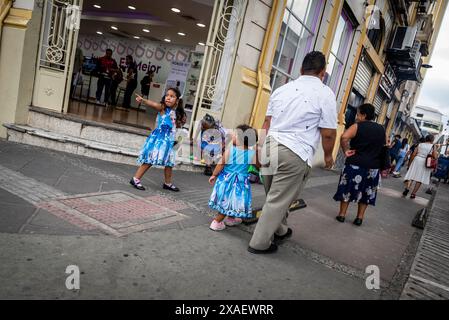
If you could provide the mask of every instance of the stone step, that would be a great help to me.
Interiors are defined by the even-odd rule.
[[[134,127],[116,124],[107,124],[86,120],[70,114],[64,114],[41,108],[31,106],[29,109],[29,114],[27,123],[29,127],[40,129],[58,134],[112,145],[126,148],[139,149],[143,144],[151,131]]]
[[[7,129],[7,140],[14,142],[33,145],[59,151],[75,154],[97,159],[119,163],[135,165],[142,143],[137,149],[132,146],[126,147],[117,145],[88,139],[34,127],[28,125],[4,124]],[[186,144],[182,144],[177,153],[175,170],[195,172],[202,172],[205,166],[198,161],[190,161],[189,153],[190,149],[190,145]]]

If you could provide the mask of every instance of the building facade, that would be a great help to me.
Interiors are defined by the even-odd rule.
[[[230,129],[244,122],[260,129],[264,120],[271,92],[280,86],[298,77],[303,57],[312,50],[323,51],[328,60],[325,82],[337,94],[338,130],[339,135],[354,122],[358,106],[368,101],[376,107],[376,121],[385,126],[388,133],[406,132],[405,135],[413,136],[413,126],[410,122],[410,117],[425,71],[422,66],[428,63],[448,2],[441,0],[403,1],[375,0],[217,0],[211,2],[210,24],[196,87],[193,93],[189,132],[194,136],[196,128],[195,123],[206,114],[211,114]],[[30,105],[65,114],[68,109],[70,85],[76,47],[79,31],[76,27],[65,31],[66,40],[59,51],[48,51],[48,38],[43,41],[42,35],[55,21],[47,9],[48,3],[59,5],[57,0],[36,1],[32,0],[11,1],[0,0],[1,24],[0,71],[1,123],[26,124]],[[334,152],[338,167],[342,165],[344,159],[337,142]],[[83,1],[71,0],[70,3],[83,9]],[[0,127],[0,136],[4,138],[8,135],[6,127]],[[323,156],[319,150],[314,163],[322,163]],[[59,59],[54,69],[55,61],[55,57]]]
[[[423,136],[430,134],[436,137],[440,135],[443,130],[443,114],[439,111],[437,109],[425,106],[421,106],[417,105],[413,109],[411,117],[418,123],[420,129]]]

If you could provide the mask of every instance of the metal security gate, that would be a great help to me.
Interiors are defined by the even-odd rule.
[[[391,101],[389,105],[388,106],[386,117],[389,119],[391,119],[391,117],[395,102],[393,101],[395,100]]]
[[[247,0],[220,0],[215,3],[207,42],[205,50],[204,60],[199,79],[198,92],[195,99],[190,127],[190,131],[194,127],[192,124],[195,119],[200,119],[204,114],[209,113],[217,119],[221,120],[223,112],[223,108],[229,84],[231,77],[243,20],[247,5]]]
[[[379,88],[374,99],[374,100],[373,104],[375,108],[375,112],[376,116],[378,116],[380,115],[382,111],[383,101],[385,100],[385,96],[381,89]]]
[[[80,20],[82,0],[45,0],[43,16],[41,28],[41,35],[37,66],[33,98],[33,105],[61,112],[65,110],[68,103],[68,93],[71,81],[71,65],[73,65],[73,44],[76,43],[80,24]]]
[[[366,98],[370,86],[371,80],[373,73],[373,68],[371,64],[368,60],[366,56],[363,55],[361,59],[360,60],[358,68],[354,79],[353,88],[359,92],[362,96]]]

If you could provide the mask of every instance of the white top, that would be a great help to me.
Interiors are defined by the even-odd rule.
[[[428,158],[427,157],[431,151],[433,147],[433,144],[429,143],[422,143],[418,145],[418,151],[416,156],[424,158]]]
[[[281,144],[293,151],[311,167],[314,154],[320,141],[320,128],[331,129],[336,129],[337,125],[337,110],[336,97],[332,90],[321,82],[319,78],[312,76],[302,76],[297,79],[286,84],[275,90],[270,99],[266,116],[272,116],[270,128],[268,134]]]

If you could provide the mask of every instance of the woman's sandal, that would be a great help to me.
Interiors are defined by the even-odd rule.
[[[415,199],[416,198],[416,194],[411,194],[410,199]]]

